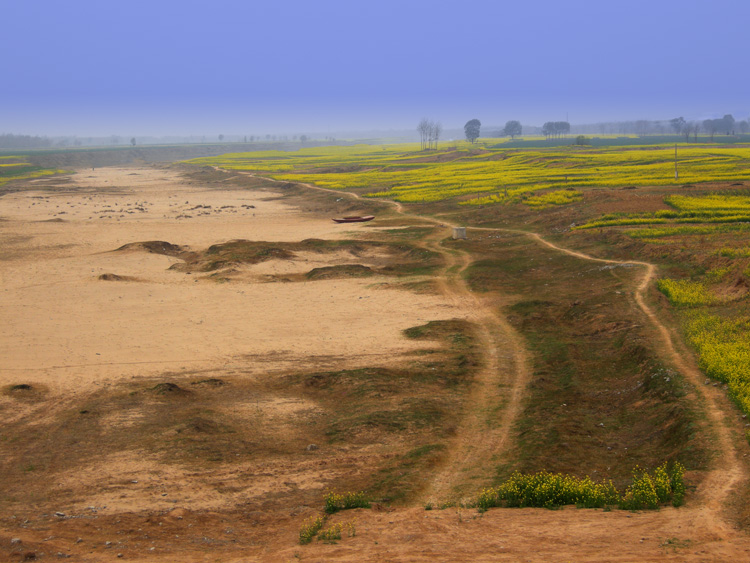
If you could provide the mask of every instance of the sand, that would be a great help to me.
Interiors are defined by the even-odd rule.
[[[246,371],[270,369],[267,358],[273,358],[273,369],[282,370],[302,358],[317,357],[353,366],[376,360],[381,363],[418,346],[403,337],[401,330],[432,320],[462,316],[443,298],[384,288],[379,278],[326,280],[304,283],[262,283],[264,274],[305,272],[314,267],[347,262],[340,256],[301,256],[295,261],[272,260],[245,269],[257,277],[257,283],[222,284],[168,269],[178,258],[139,252],[112,252],[126,243],[159,240],[196,249],[233,239],[297,241],[309,238],[337,239],[368,227],[364,225],[336,225],[327,217],[310,217],[279,201],[276,193],[188,185],[174,170],[149,168],[103,168],[78,172],[64,190],[14,193],[0,199],[0,236],[3,240],[0,314],[4,320],[0,329],[0,385],[21,381],[43,384],[60,391],[114,383],[120,380],[220,365],[229,371],[235,363]],[[101,281],[98,276],[112,273],[126,281]]]

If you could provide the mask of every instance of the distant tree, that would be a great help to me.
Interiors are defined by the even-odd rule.
[[[46,138],[34,137],[26,135],[4,134],[0,134],[0,148],[29,148],[48,147],[52,145],[52,141]],[[91,139],[88,144],[92,144]]]
[[[223,133],[222,135],[221,133],[218,137],[219,141],[223,141],[224,137]]]
[[[710,135],[711,142],[712,141],[716,132],[717,124],[717,120],[711,119],[707,119],[702,122],[702,127],[705,132]]]
[[[686,124],[685,120],[682,116],[678,118],[674,118],[669,121],[670,125],[676,134],[681,134],[683,129]]]
[[[430,121],[426,117],[421,119],[417,126],[417,131],[420,135],[420,140],[421,150],[425,150],[427,147],[427,142],[429,137]]]
[[[247,136],[244,136],[244,142],[247,143],[248,141],[248,140]]]
[[[516,120],[512,120],[507,122],[506,123],[502,133],[506,136],[510,136],[512,140],[514,137],[522,134],[522,126],[520,122]]]
[[[567,122],[547,122],[543,124],[542,131],[546,138],[555,137],[559,137],[563,135],[569,134],[570,130],[570,124]]]
[[[586,145],[590,145],[591,143],[590,139],[583,135],[579,135],[576,137],[575,144],[578,145],[582,146]]]
[[[472,119],[466,123],[464,127],[466,139],[470,141],[471,143],[475,143],[477,138],[479,138],[480,134],[481,122],[477,119]]]
[[[307,142],[308,138],[306,135],[301,135],[299,138],[301,143]]]
[[[635,131],[637,135],[642,136],[647,135],[651,127],[651,123],[647,120],[639,120],[635,122]]]
[[[439,122],[431,122],[429,130],[429,145],[437,151],[438,145],[438,141],[442,132],[442,124]]]
[[[735,124],[735,118],[730,114],[726,114],[721,120],[720,131],[728,136],[734,132]]]
[[[700,123],[696,122],[690,122],[683,125],[682,133],[685,138],[685,143],[689,142],[689,138],[692,133],[697,143],[697,134],[700,128]]]
[[[742,120],[737,123],[738,127],[740,133],[747,134],[750,130],[750,124],[747,120]]]
[[[266,134],[265,137],[268,142],[271,138],[271,135],[270,134]]]
[[[438,142],[443,130],[440,122],[436,122],[426,118],[422,118],[418,124],[416,129],[420,136],[420,142],[421,150],[437,149]]]
[[[136,140],[134,136],[133,138],[131,138],[130,142],[133,147],[136,146]]]

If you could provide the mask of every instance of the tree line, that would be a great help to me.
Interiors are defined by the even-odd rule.
[[[49,138],[35,136],[7,134],[2,134],[0,137],[0,148],[13,149],[38,148],[46,148],[52,146],[52,142]]]
[[[440,122],[436,122],[426,118],[424,118],[418,123],[417,130],[420,135],[421,150],[428,150],[433,149],[437,150],[439,138],[442,133],[442,126]]]

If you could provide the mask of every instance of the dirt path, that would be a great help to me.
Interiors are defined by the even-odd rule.
[[[460,500],[463,494],[475,495],[478,488],[490,485],[497,460],[508,448],[511,428],[519,413],[530,375],[526,350],[521,337],[495,309],[470,290],[462,275],[473,261],[466,251],[446,249],[442,244],[448,234],[442,229],[437,229],[424,242],[424,247],[441,254],[445,262],[441,272],[436,277],[438,287],[457,309],[465,312],[467,319],[476,326],[477,347],[485,352],[480,369],[475,375],[471,391],[465,399],[466,409],[449,447],[445,458],[426,485],[420,501],[437,504],[449,500]],[[458,226],[441,220],[407,213],[399,202],[385,199],[382,203],[392,206],[397,214],[448,229]],[[296,183],[309,189],[337,194],[355,199],[362,199],[358,194],[324,188],[305,183]]]
[[[717,389],[704,386],[705,376],[694,363],[688,360],[676,349],[673,337],[668,328],[663,324],[650,306],[646,303],[645,294],[656,273],[656,265],[641,261],[621,261],[594,257],[558,246],[546,240],[536,233],[508,229],[478,228],[474,230],[512,232],[529,236],[541,244],[560,252],[585,260],[613,264],[633,264],[645,267],[644,274],[634,294],[635,301],[656,330],[662,343],[665,357],[694,387],[704,406],[704,410],[712,430],[715,434],[717,455],[714,468],[707,475],[697,492],[697,500],[713,514],[705,516],[714,527],[726,527],[719,514],[726,505],[729,495],[746,480],[745,470],[739,461],[737,448],[731,434],[731,427],[724,410],[720,407],[721,394]]]
[[[469,253],[448,251],[442,245],[443,233],[439,231],[425,241],[427,247],[442,254],[447,262],[437,283],[459,310],[467,311],[468,317],[478,328],[479,345],[486,351],[483,363],[467,400],[467,409],[450,447],[445,461],[436,471],[430,483],[426,486],[422,501],[444,501],[455,497],[468,482],[475,488],[483,481],[482,469],[493,467],[509,445],[510,428],[518,416],[530,376],[527,353],[523,341],[502,316],[469,289],[461,274],[472,263]],[[746,478],[744,469],[740,463],[726,416],[719,404],[720,392],[703,384],[705,377],[695,364],[686,360],[676,349],[672,335],[645,301],[645,293],[655,276],[656,269],[653,264],[641,261],[622,261],[599,258],[555,245],[536,233],[502,228],[470,228],[476,231],[511,232],[525,235],[552,249],[584,260],[612,264],[634,264],[645,267],[644,275],[634,294],[635,301],[656,330],[661,340],[666,358],[689,380],[702,400],[711,429],[716,433],[718,455],[713,469],[703,481],[698,492],[698,500],[711,512],[705,516],[714,529],[726,527],[718,512],[726,505],[729,496]],[[401,215],[452,228],[456,225],[437,219],[407,213],[399,202],[384,200]],[[300,184],[311,189],[345,195],[361,200],[358,194],[323,188],[309,184]],[[492,406],[501,404],[504,398],[507,404],[496,419]]]

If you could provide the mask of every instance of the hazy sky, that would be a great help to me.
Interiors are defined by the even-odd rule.
[[[0,0],[3,23],[0,35],[0,133],[52,135],[194,135],[326,132],[370,129],[413,128],[423,115],[441,121],[446,128],[459,127],[473,117],[490,126],[515,118],[531,125],[567,117],[574,123],[623,119],[703,118],[731,113],[739,120],[750,116],[750,70],[747,41],[750,18],[750,0],[498,0],[494,1],[352,0],[129,0],[118,2],[98,0]]]

